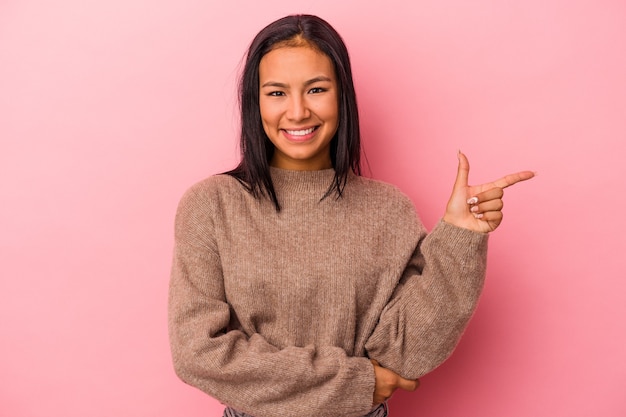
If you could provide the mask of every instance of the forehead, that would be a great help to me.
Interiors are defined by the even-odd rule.
[[[296,47],[286,46],[277,48],[272,50],[262,57],[259,67],[259,76],[261,80],[276,77],[292,79],[302,78],[306,79],[322,75],[334,79],[335,77],[333,65],[329,57],[318,50],[309,46],[300,46]]]

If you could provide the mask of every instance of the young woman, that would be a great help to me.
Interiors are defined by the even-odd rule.
[[[488,232],[495,230],[502,220],[502,189],[533,176],[532,172],[520,172],[481,186],[468,186],[469,161],[460,152],[458,175],[444,216],[429,235],[419,221],[411,201],[393,186],[360,176],[360,142],[358,112],[347,49],[331,25],[312,15],[285,16],[262,30],[250,45],[240,85],[242,162],[232,171],[206,179],[190,188],[180,202],[175,224],[175,249],[170,288],[169,326],[174,366],[181,379],[225,403],[227,416],[387,416],[386,401],[397,388],[411,391],[418,387],[418,378],[435,368],[450,355],[474,310],[484,281]]]

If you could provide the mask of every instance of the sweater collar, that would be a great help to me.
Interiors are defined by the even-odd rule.
[[[321,198],[326,192],[332,184],[335,174],[334,169],[330,169],[307,171],[288,170],[272,167],[270,167],[270,174],[275,188],[277,192],[294,193],[300,194],[301,193],[311,194]]]

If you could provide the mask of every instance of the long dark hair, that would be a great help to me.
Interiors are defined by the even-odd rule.
[[[267,196],[274,203],[276,210],[280,212],[280,207],[270,175],[269,164],[274,152],[274,147],[264,131],[260,114],[259,99],[259,68],[262,57],[276,47],[308,44],[328,56],[333,64],[337,79],[339,94],[339,122],[337,131],[331,141],[330,145],[331,161],[336,174],[323,199],[334,193],[341,198],[350,170],[357,175],[361,175],[360,158],[360,134],[357,103],[348,51],[342,39],[332,26],[319,17],[311,15],[292,15],[280,19],[268,25],[258,33],[249,47],[239,85],[239,99],[241,123],[240,145],[242,158],[238,166],[234,169],[225,173],[236,178],[256,197]]]

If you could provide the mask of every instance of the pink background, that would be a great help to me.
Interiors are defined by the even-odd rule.
[[[507,190],[504,224],[491,238],[488,280],[480,306],[454,357],[424,379],[416,394],[397,394],[391,403],[394,416],[462,417],[484,416],[626,416],[626,279],[626,214],[626,3],[622,0],[501,0],[347,1],[270,1],[60,0],[56,1],[2,0],[0,8],[0,415],[11,417],[111,417],[219,416],[222,408],[218,402],[177,380],[171,367],[166,326],[166,303],[174,212],[182,192],[195,181],[233,166],[238,159],[234,84],[242,56],[253,35],[269,22],[288,13],[311,12],[326,18],[344,37],[352,55],[363,123],[364,144],[373,177],[397,184],[413,199],[426,225],[431,228],[442,213],[455,175],[457,148],[466,152],[472,164],[471,182],[486,182],[514,170],[538,170],[538,178]]]

